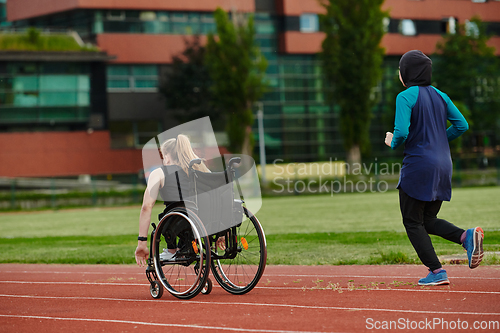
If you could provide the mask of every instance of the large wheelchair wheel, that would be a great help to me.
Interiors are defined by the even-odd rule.
[[[171,210],[162,218],[157,227],[152,238],[152,248],[154,267],[159,281],[167,291],[177,298],[184,299],[192,298],[202,291],[206,284],[209,272],[210,255],[209,240],[202,224],[199,220],[197,216],[184,208],[179,207]],[[162,260],[161,254],[164,248],[169,248],[178,249],[174,257],[167,260]]]
[[[212,249],[215,255],[212,259],[211,266],[214,277],[221,287],[228,292],[232,294],[245,294],[254,288],[259,281],[265,269],[267,257],[267,249],[265,235],[260,223],[255,216],[244,207],[244,218],[241,224],[225,232],[226,242],[229,246],[224,250],[219,249],[215,244],[216,239],[219,235],[214,236],[212,240]],[[232,251],[231,242],[226,238],[231,238],[237,242],[233,253],[227,253]],[[227,259],[222,258],[227,256]]]

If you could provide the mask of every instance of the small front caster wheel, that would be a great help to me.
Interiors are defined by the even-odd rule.
[[[164,290],[162,285],[157,281],[155,280],[150,286],[150,293],[153,298],[158,299],[162,297],[163,293]]]
[[[213,285],[211,280],[209,279],[211,278],[207,278],[207,281],[204,287],[201,291],[201,293],[207,295],[211,293]]]

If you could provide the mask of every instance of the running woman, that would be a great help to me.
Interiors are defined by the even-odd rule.
[[[479,227],[464,230],[445,220],[436,218],[443,201],[450,201],[451,195],[452,161],[448,142],[462,135],[469,127],[466,120],[447,95],[431,85],[432,67],[432,60],[419,50],[412,50],[402,55],[399,65],[399,77],[402,83],[407,89],[397,96],[394,133],[386,132],[385,144],[395,149],[405,142],[403,164],[398,185],[402,218],[408,237],[421,261],[429,270],[428,276],[419,280],[419,285],[438,285],[449,284],[448,278],[434,250],[429,234],[437,235],[448,240],[462,245],[467,251],[469,265],[471,269],[479,265],[483,257],[483,230]],[[451,126],[446,128],[447,120],[451,122]]]

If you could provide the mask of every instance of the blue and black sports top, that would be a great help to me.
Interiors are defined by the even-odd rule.
[[[411,197],[423,201],[450,201],[451,194],[452,161],[448,142],[458,137],[468,129],[468,123],[460,112],[447,95],[430,85],[411,84],[411,78],[405,76],[399,64],[403,80],[409,88],[399,94],[396,100],[396,112],[394,134],[390,148],[395,149],[405,142],[403,165],[401,171],[398,187]],[[447,120],[451,122],[451,126],[447,128]]]

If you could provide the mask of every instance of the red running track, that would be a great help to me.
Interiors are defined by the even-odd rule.
[[[35,265],[2,264],[0,268],[0,332],[130,332],[134,331],[183,332],[354,332],[419,331],[448,332],[466,329],[473,332],[500,332],[500,266],[484,266],[471,270],[466,266],[446,266],[451,285],[436,287],[420,287],[415,283],[427,273],[423,266],[406,265],[394,266],[268,266],[258,286],[248,294],[240,296],[230,295],[218,286],[213,278],[214,288],[210,295],[200,295],[188,301],[178,300],[166,292],[159,301],[149,295],[149,284],[141,267],[121,265]]]

